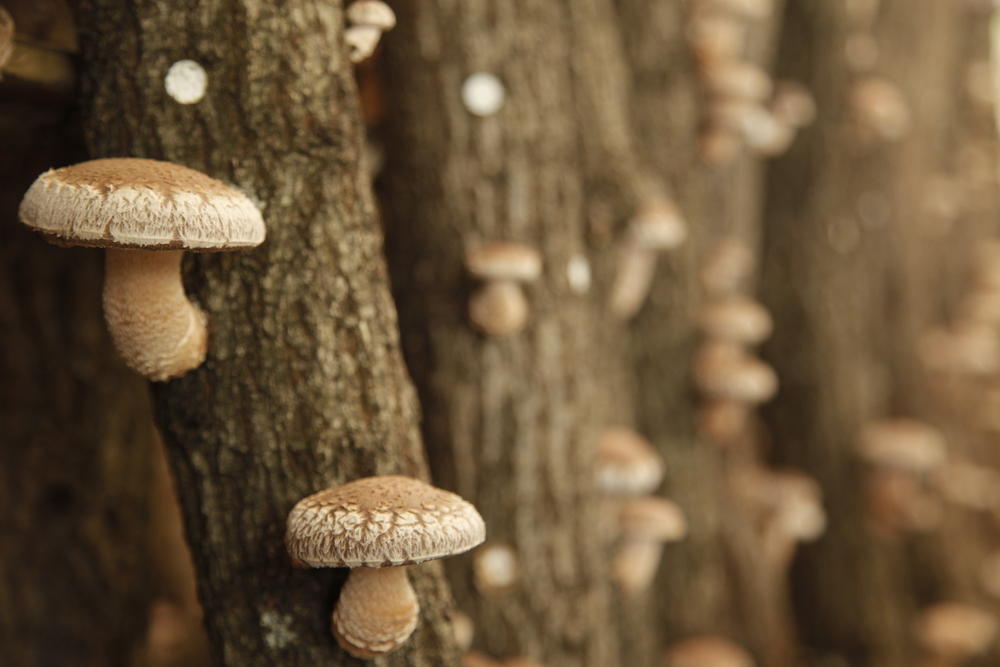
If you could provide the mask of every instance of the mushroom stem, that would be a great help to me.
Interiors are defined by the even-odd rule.
[[[115,345],[128,366],[153,381],[162,381],[181,376],[201,364],[206,354],[206,315],[187,299],[181,279],[181,261],[184,251],[146,250],[111,248],[106,250],[106,271],[103,296],[105,318]]]
[[[331,631],[342,648],[355,657],[369,659],[390,653],[405,643],[418,624],[419,603],[407,576],[406,566],[379,568],[359,567],[352,569],[343,587],[331,620]]]

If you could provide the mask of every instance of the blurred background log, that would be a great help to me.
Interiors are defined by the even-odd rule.
[[[887,539],[874,531],[867,481],[871,472],[856,454],[861,428],[872,419],[904,416],[937,423],[940,405],[930,392],[937,381],[920,366],[919,338],[941,314],[957,279],[946,267],[968,266],[967,242],[989,232],[952,218],[947,198],[964,183],[950,175],[955,137],[969,131],[968,101],[956,85],[972,61],[971,43],[981,61],[987,22],[963,17],[964,3],[910,2],[846,3],[788,3],[778,59],[779,73],[806,82],[816,93],[820,119],[786,157],[778,159],[768,173],[763,260],[765,301],[777,316],[776,334],[767,351],[784,384],[776,401],[766,411],[774,462],[803,468],[821,481],[831,523],[825,538],[803,550],[792,575],[794,602],[809,665],[915,665],[920,651],[915,630],[917,608],[961,594],[953,579],[962,552],[977,543],[976,531],[954,525],[923,538],[912,534]],[[942,544],[947,533],[947,559],[929,559],[928,543]],[[951,443],[950,456],[961,456],[956,443]],[[994,147],[993,137],[978,136]]]
[[[0,663],[25,667],[129,665],[144,638],[150,594],[146,531],[152,433],[150,413],[142,382],[120,364],[106,335],[101,310],[101,255],[93,251],[53,247],[18,223],[17,210],[22,194],[38,174],[54,165],[70,163],[84,155],[74,109],[47,105],[35,98],[7,97],[6,82],[0,84],[0,320],[0,423],[4,424],[0,455],[0,643]],[[65,6],[6,2],[6,6],[28,37],[58,42],[72,48],[72,20]]]

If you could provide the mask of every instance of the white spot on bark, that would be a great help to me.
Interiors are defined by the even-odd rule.
[[[173,63],[166,74],[164,82],[167,94],[178,103],[187,105],[196,103],[203,99],[207,86],[207,73],[200,64],[192,60],[183,60]]]
[[[469,112],[478,116],[489,116],[495,114],[503,106],[505,99],[505,89],[502,83],[495,75],[488,73],[477,73],[468,77],[463,84],[461,93],[463,102]]]
[[[267,610],[262,613],[260,617],[260,624],[263,631],[263,638],[268,647],[274,649],[281,649],[298,640],[297,635],[291,630],[292,618],[289,614],[281,614],[275,611]]]
[[[584,294],[589,291],[591,284],[591,269],[588,259],[583,254],[578,254],[571,257],[567,265],[567,278],[571,289],[578,294]]]

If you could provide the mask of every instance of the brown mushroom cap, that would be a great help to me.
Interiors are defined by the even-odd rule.
[[[538,279],[542,270],[542,258],[535,249],[523,244],[508,242],[491,242],[469,251],[466,256],[466,267],[472,275],[483,280],[531,282]]]
[[[916,420],[901,418],[872,421],[863,428],[859,444],[859,450],[862,456],[871,463],[918,473],[927,472],[943,464],[946,456],[946,446],[944,436],[931,426]]]
[[[357,26],[368,26],[377,28],[381,31],[391,30],[396,25],[396,18],[394,12],[386,3],[379,0],[357,0],[348,6],[346,12],[349,22]]]
[[[289,515],[287,523],[286,546],[290,557],[312,567],[376,567],[416,563],[466,552],[485,540],[485,528],[482,518],[473,506],[455,494],[433,487],[418,480],[402,476],[380,476],[362,479],[314,494],[298,502]]]
[[[492,336],[506,336],[514,334],[522,330],[528,322],[530,311],[530,306],[521,286],[514,282],[498,280],[489,282],[475,291],[470,297],[468,308],[470,321],[481,331]]]
[[[257,246],[265,239],[265,228],[260,212],[245,195],[219,181],[187,167],[159,161],[133,158],[113,158],[94,160],[46,172],[39,176],[24,196],[19,213],[22,222],[58,242],[70,245],[153,249],[157,248],[215,250]]]
[[[700,310],[698,318],[700,327],[706,336],[720,340],[726,340],[749,345],[761,343],[771,334],[773,327],[772,318],[765,307],[752,299],[740,296],[731,296],[713,299],[704,304]]]
[[[754,667],[754,661],[747,651],[730,640],[720,637],[703,636],[690,638],[674,644],[667,652],[664,667]]]
[[[597,464],[597,486],[606,493],[635,494],[649,493],[659,485],[663,474],[662,462],[648,440],[638,433],[630,429],[621,427],[612,427],[602,432],[598,441]]]

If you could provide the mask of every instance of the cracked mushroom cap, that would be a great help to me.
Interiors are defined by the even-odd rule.
[[[649,493],[659,485],[663,475],[662,462],[648,440],[633,430],[621,427],[607,428],[600,436],[598,442],[596,483],[603,492],[621,494],[638,494]]]
[[[265,228],[260,212],[245,195],[221,182],[193,169],[166,162],[134,158],[112,158],[94,160],[45,172],[36,179],[23,198],[19,212],[21,222],[60,244],[118,248],[217,250],[258,246],[265,238]]]
[[[287,519],[286,546],[290,557],[311,567],[377,567],[413,564],[463,553],[482,543],[485,538],[484,521],[473,506],[455,494],[431,486],[413,478],[392,475],[365,478],[314,494],[298,502]]]

